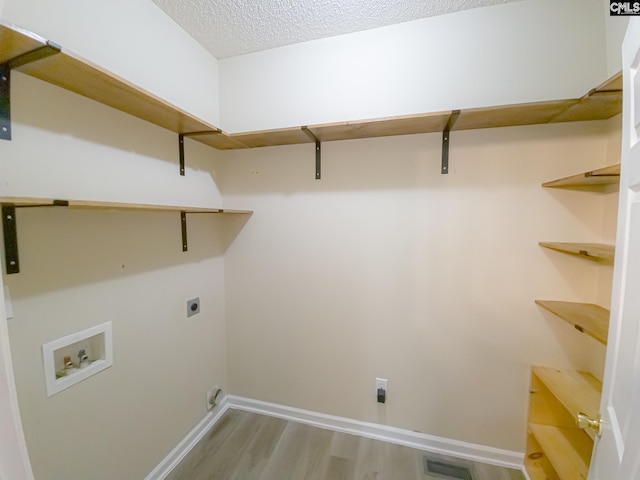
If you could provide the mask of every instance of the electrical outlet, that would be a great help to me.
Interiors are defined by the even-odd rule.
[[[375,385],[375,392],[378,403],[385,403],[388,392],[388,379],[376,378]],[[383,394],[382,399],[380,395],[380,390],[382,390]]]
[[[222,391],[219,386],[216,385],[208,391],[206,397],[207,409],[210,410],[216,406],[221,398],[220,397]]]
[[[187,303],[187,317],[190,317],[199,313],[200,313],[200,302],[199,298],[193,298],[195,299],[188,300]]]

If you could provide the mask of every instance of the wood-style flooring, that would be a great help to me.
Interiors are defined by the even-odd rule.
[[[407,447],[324,429],[264,415],[229,409],[210,431],[169,475],[165,480],[388,480],[521,480],[525,478],[520,471],[438,455]],[[425,454],[430,461],[432,473],[425,473]],[[465,473],[457,467],[449,467],[449,462],[470,469]]]

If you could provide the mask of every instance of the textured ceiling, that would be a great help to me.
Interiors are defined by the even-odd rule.
[[[224,58],[301,42],[395,24],[417,19],[485,6],[512,2],[517,0],[152,0],[163,10],[217,58]]]

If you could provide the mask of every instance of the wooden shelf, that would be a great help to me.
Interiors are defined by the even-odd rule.
[[[610,312],[605,308],[592,304],[546,300],[535,300],[535,303],[542,307],[556,316],[572,325],[578,330],[590,336],[603,344],[607,345]]]
[[[564,253],[577,256],[601,263],[612,264],[614,259],[615,247],[610,245],[591,243],[556,242],[539,242],[539,245],[546,248]]]
[[[240,149],[314,142],[299,126],[264,131],[229,134],[116,75],[63,48],[60,53],[17,67],[16,70],[79,94],[177,133],[209,132],[191,136],[195,140],[218,149]],[[451,130],[461,130],[562,122],[606,119],[621,113],[621,75],[618,74],[580,98],[478,108],[462,110]],[[452,111],[440,112],[307,126],[320,141],[328,141],[423,133],[443,132]],[[0,22],[0,65],[46,44],[47,40],[37,35],[9,24]]]
[[[589,373],[565,369],[559,369],[546,367],[534,366],[532,372],[549,390],[553,395],[562,405],[566,410],[575,422],[578,412],[586,413],[590,418],[596,418],[599,414],[600,401],[602,389],[602,384],[594,376]]]
[[[236,210],[216,208],[169,205],[108,202],[76,200],[59,200],[47,198],[17,197],[0,197],[0,204],[5,205],[12,205],[16,207],[57,206],[79,209],[127,210],[140,210],[162,212],[208,213],[217,214],[252,214],[253,212],[249,210]]]
[[[618,185],[620,176],[620,164],[617,164],[575,175],[543,183],[542,186],[546,188],[560,188],[571,189],[598,190],[609,185]]]
[[[561,428],[553,426],[533,424],[529,424],[529,429],[539,444],[542,450],[547,457],[555,472],[560,480],[586,480],[587,478],[591,455],[592,444],[582,442],[580,437],[585,435],[582,430]]]
[[[20,197],[0,197],[0,206],[2,206],[2,223],[4,238],[5,261],[7,274],[16,274],[20,272],[20,265],[18,251],[16,208],[42,207],[111,210],[166,212],[174,212],[179,214],[179,224],[182,236],[182,252],[188,251],[187,227],[187,214],[231,214],[250,215],[253,211],[245,210],[231,210],[216,208],[168,205],[110,202],[75,200],[62,200],[46,198]]]

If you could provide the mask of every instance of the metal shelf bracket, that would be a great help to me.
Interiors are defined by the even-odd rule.
[[[10,89],[10,76],[11,70],[32,62],[36,61],[61,52],[61,47],[53,42],[47,42],[47,44],[13,58],[0,66],[0,139],[11,140]]]
[[[443,132],[442,149],[442,157],[441,174],[449,174],[449,148],[450,130],[454,125],[457,119],[460,114],[460,110],[454,110],[450,115],[447,123]]]
[[[2,205],[2,220],[4,240],[6,267],[6,274],[12,274],[19,273],[19,262],[17,236],[16,218],[14,205]]]
[[[6,268],[6,274],[15,274],[20,272],[20,267],[18,249],[17,231],[16,210],[18,208],[51,207],[68,206],[68,201],[62,200],[55,200],[50,204],[26,205],[2,204],[2,222],[4,241]]]
[[[186,211],[181,211],[181,221],[182,243],[182,251],[184,252],[188,251],[187,230]]]
[[[321,179],[321,143],[319,139],[315,135],[306,125],[301,127],[305,134],[315,142],[315,179]]]
[[[180,175],[185,177],[185,159],[184,142],[184,138],[187,137],[208,134],[221,134],[223,130],[218,129],[210,131],[202,131],[183,133],[179,133],[179,153]]]

